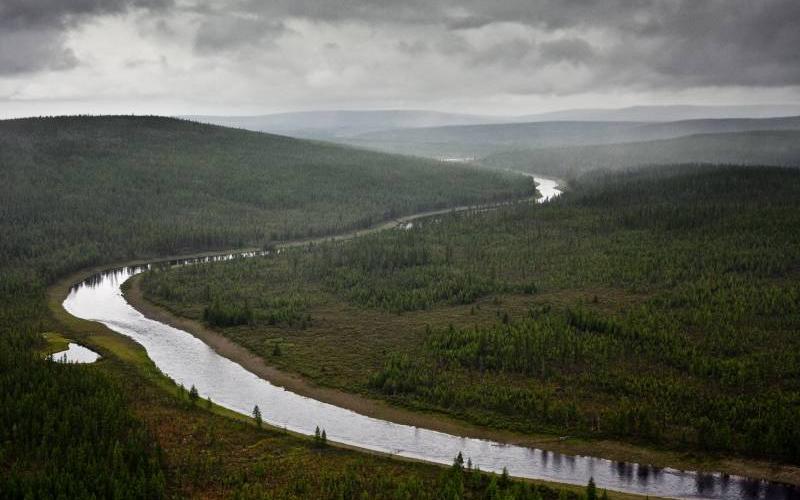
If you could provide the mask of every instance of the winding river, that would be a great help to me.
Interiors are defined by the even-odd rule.
[[[249,416],[255,404],[259,406],[265,422],[308,435],[313,434],[317,426],[325,429],[329,440],[375,451],[449,465],[460,451],[482,470],[500,472],[505,466],[512,476],[584,485],[593,477],[600,488],[660,497],[730,499],[800,499],[800,488],[735,476],[690,472],[583,456],[571,456],[538,449],[458,436],[369,417],[339,407],[302,396],[271,384],[217,353],[202,341],[186,332],[147,318],[124,300],[120,287],[128,278],[150,269],[150,265],[115,269],[97,274],[73,286],[62,306],[75,317],[101,322],[111,329],[140,343],[163,373],[187,387],[194,385],[203,397],[211,397],[215,403]],[[248,253],[171,261],[172,266],[253,256],[258,254]],[[543,201],[558,195],[557,182],[536,178]]]

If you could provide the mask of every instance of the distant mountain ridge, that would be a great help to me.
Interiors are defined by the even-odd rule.
[[[780,104],[776,105],[745,105],[723,106],[681,105],[646,106],[636,106],[612,109],[575,109],[526,115],[518,117],[518,121],[626,121],[657,122],[705,119],[764,118],[782,117],[800,115],[800,104]]]
[[[257,131],[291,135],[303,138],[331,138],[357,135],[370,132],[389,129],[496,123],[507,121],[509,117],[498,117],[419,110],[381,110],[371,111],[349,110],[338,110],[334,111],[310,111],[247,116],[226,116],[190,115],[180,117],[198,122]]]
[[[627,143],[529,149],[508,150],[485,157],[478,163],[489,168],[520,170],[564,178],[599,169],[623,169],[647,165],[685,163],[706,163],[748,165],[766,165],[800,167],[800,130],[764,130],[690,135],[676,138]]]
[[[350,138],[342,138],[342,142],[381,151],[436,157],[481,157],[512,149],[527,149],[612,144],[669,139],[692,135],[757,131],[800,130],[800,116],[780,118],[752,119],[710,119],[647,123],[633,122],[567,121],[491,124],[399,129],[366,133]]]
[[[291,112],[244,116],[187,115],[179,117],[198,122],[299,137],[324,139],[350,137],[368,133],[395,129],[512,123],[568,121],[615,122],[661,122],[703,119],[766,118],[800,115],[800,104],[782,104],[778,105],[701,106],[686,105],[640,106],[611,109],[575,109],[519,115],[488,115],[442,112],[437,111],[388,109],[382,110],[335,110]]]

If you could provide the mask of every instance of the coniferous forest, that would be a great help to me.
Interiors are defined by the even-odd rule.
[[[666,498],[729,500],[800,500],[800,0],[499,0],[398,2],[366,0],[0,0],[0,500],[200,499],[211,500],[627,500]]]
[[[429,465],[405,465],[337,449],[317,451],[309,441],[277,431],[259,431],[251,424],[218,414],[224,412],[165,381],[140,348],[97,325],[76,320],[60,310],[61,290],[56,282],[81,269],[139,258],[186,252],[269,244],[274,239],[304,237],[360,227],[420,209],[529,196],[533,186],[526,177],[503,175],[339,147],[155,117],[62,118],[0,121],[0,325],[0,498],[145,498],[210,496],[263,497],[266,488],[276,498],[353,496],[364,491],[388,498],[435,498],[454,490],[470,497],[499,485],[478,472],[442,472]],[[43,332],[56,332],[93,348],[104,357],[94,365],[66,365],[45,360]],[[500,490],[517,492],[521,498],[558,497],[558,490],[505,483]],[[246,448],[247,463],[239,460]]]
[[[351,241],[283,252],[279,255],[148,273],[141,279],[145,296],[177,313],[204,320],[272,363],[301,373],[321,383],[382,398],[417,409],[434,410],[486,426],[529,432],[616,439],[662,447],[741,455],[800,464],[798,421],[800,414],[800,361],[796,335],[800,320],[800,289],[797,276],[800,252],[800,171],[786,168],[697,165],[677,165],[614,173],[595,172],[570,181],[568,193],[546,205],[521,204],[490,212],[465,213],[427,219],[406,230],[384,232]],[[243,321],[216,322],[220,304],[225,304],[227,317]]]

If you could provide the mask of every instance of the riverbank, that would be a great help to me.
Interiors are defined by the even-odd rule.
[[[53,321],[60,326],[64,334],[101,354],[103,358],[92,368],[107,372],[135,389],[129,394],[139,417],[150,425],[170,460],[175,461],[174,454],[180,455],[178,461],[187,460],[194,454],[207,454],[205,441],[196,439],[196,429],[212,429],[229,437],[218,441],[225,444],[225,453],[231,461],[241,465],[243,451],[248,457],[262,449],[262,453],[275,449],[280,460],[287,460],[281,455],[287,447],[299,450],[291,456],[307,454],[310,448],[315,455],[313,459],[316,463],[324,461],[327,455],[338,464],[356,463],[360,467],[380,469],[417,473],[425,477],[433,477],[448,466],[417,459],[390,454],[329,441],[329,451],[322,453],[313,449],[312,440],[309,436],[264,423],[262,429],[257,429],[252,418],[214,403],[198,402],[196,409],[187,409],[186,394],[179,394],[175,382],[160,371],[149,357],[145,349],[131,338],[113,331],[101,323],[75,317],[64,309],[63,303],[74,284],[82,282],[104,269],[112,269],[145,264],[146,260],[135,260],[108,267],[99,266],[74,273],[47,288],[47,302]],[[582,494],[586,489],[582,486],[520,477],[519,481]],[[642,496],[609,490],[609,498],[623,500],[635,500]],[[205,257],[225,255],[230,252],[203,252],[189,257]],[[252,442],[239,448],[238,443],[246,438]],[[154,261],[161,262],[180,258],[171,256]],[[253,251],[243,249],[233,253]]]
[[[543,449],[564,454],[602,457],[610,460],[648,464],[658,467],[670,467],[682,470],[695,470],[707,472],[719,472],[800,485],[800,468],[738,458],[705,456],[649,448],[607,440],[588,441],[577,439],[561,440],[553,436],[523,434],[477,426],[454,419],[444,415],[414,411],[391,405],[386,402],[339,390],[316,385],[296,374],[286,372],[266,364],[263,359],[199,322],[176,316],[169,311],[144,300],[138,285],[138,277],[133,277],[125,288],[125,297],[131,305],[150,318],[188,332],[202,340],[219,354],[241,365],[249,371],[274,384],[296,393],[379,419],[440,431],[445,433]]]

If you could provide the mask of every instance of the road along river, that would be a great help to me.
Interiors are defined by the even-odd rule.
[[[442,464],[450,464],[459,452],[485,471],[500,472],[505,466],[512,476],[583,485],[592,477],[600,488],[653,496],[686,498],[753,499],[800,499],[800,490],[795,487],[740,477],[682,471],[584,456],[571,456],[532,448],[452,435],[427,429],[371,418],[343,408],[302,396],[271,384],[217,353],[201,340],[184,331],[146,317],[126,302],[119,287],[128,279],[149,269],[150,265],[114,269],[97,274],[73,286],[62,305],[68,312],[79,318],[101,322],[112,330],[135,340],[145,348],[149,356],[162,372],[186,387],[194,385],[203,397],[210,397],[218,404],[248,416],[257,404],[266,423],[309,435],[318,427],[325,429],[329,440],[361,448]],[[252,252],[172,261],[172,266],[256,256],[261,253]],[[557,187],[554,181],[547,188],[549,195]],[[546,190],[540,181],[540,191]]]

